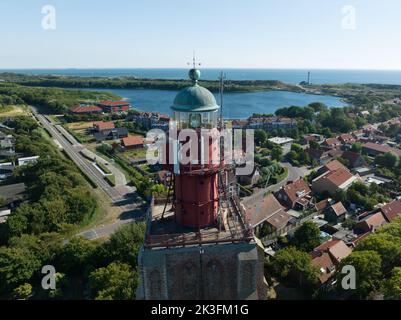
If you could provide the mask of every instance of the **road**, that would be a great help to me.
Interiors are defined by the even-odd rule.
[[[289,162],[281,163],[283,167],[287,168],[288,174],[286,178],[278,183],[270,186],[266,188],[259,189],[250,196],[242,199],[245,205],[248,203],[251,204],[256,201],[260,201],[264,196],[267,192],[274,192],[278,191],[281,187],[285,186],[289,181],[295,181],[302,177],[303,177],[309,174],[311,171],[303,167],[300,168],[292,166]]]
[[[87,231],[77,234],[91,240],[99,238],[107,237],[113,233],[121,226],[139,220],[141,220],[146,210],[146,205],[142,199],[137,195],[134,188],[126,185],[122,185],[114,187],[110,186],[108,182],[104,179],[104,175],[89,161],[80,153],[85,147],[79,143],[60,125],[55,124],[48,118],[38,113],[36,109],[32,107],[33,112],[42,125],[51,135],[58,145],[62,147],[67,154],[72,160],[91,181],[104,192],[106,196],[110,198],[112,205],[118,208],[122,213],[110,223],[98,225]]]

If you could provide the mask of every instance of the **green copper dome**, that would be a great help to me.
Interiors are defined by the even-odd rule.
[[[200,71],[197,69],[191,69],[189,72],[189,76],[193,82],[193,85],[184,89],[179,92],[175,98],[173,106],[171,108],[172,110],[182,112],[208,112],[215,111],[219,109],[214,96],[209,90],[197,84],[197,82],[200,77]]]

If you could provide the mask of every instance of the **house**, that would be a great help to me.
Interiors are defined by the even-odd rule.
[[[74,114],[99,114],[103,112],[103,109],[97,106],[93,105],[79,105],[74,107],[69,111]]]
[[[336,269],[342,260],[347,257],[352,253],[352,249],[347,246],[344,241],[334,238],[328,241],[327,241],[316,248],[311,252],[312,261],[312,265],[318,268],[320,272],[319,279],[321,285],[325,286],[329,286],[334,284],[334,277]]]
[[[315,134],[307,134],[309,135],[305,135],[300,139],[300,143],[303,145],[308,145],[311,141],[320,142],[321,140],[321,135]]]
[[[392,148],[386,145],[376,144],[378,143],[366,142],[362,147],[362,152],[370,156],[374,157],[380,154],[388,153],[390,152],[398,156],[401,156],[401,150],[396,148]]]
[[[116,128],[112,129],[109,129],[103,130],[99,132],[95,132],[94,136],[95,136],[96,141],[99,142],[107,140],[117,140],[128,137],[129,131],[125,128]]]
[[[343,134],[339,136],[338,139],[342,144],[351,144],[357,141],[356,140],[351,134]]]
[[[124,149],[136,149],[143,148],[144,144],[144,138],[140,136],[127,136],[129,137],[125,137],[121,140],[121,144]]]
[[[325,210],[331,206],[331,201],[333,201],[329,198],[327,198],[315,204],[315,209],[318,214],[320,214],[324,212]]]
[[[257,183],[261,178],[260,170],[255,166],[251,174],[247,175],[240,175],[238,179],[240,184],[249,186],[250,184],[251,186]]]
[[[294,209],[306,210],[312,202],[311,192],[312,192],[307,183],[302,178],[294,182],[290,182],[285,186],[282,187],[276,194],[277,198],[289,208]]]
[[[387,222],[385,218],[382,213],[383,212],[376,212],[376,213],[369,215],[368,216],[363,218],[355,225],[354,229],[355,233],[359,234],[363,234],[369,232],[373,232],[382,226],[386,224],[387,224]]]
[[[38,161],[39,157],[40,156],[34,156],[30,157],[26,157],[20,158],[16,161],[18,161],[18,165],[21,166],[30,164],[34,164]]]
[[[332,205],[327,208],[324,213],[325,220],[326,220],[331,223],[336,224],[337,224],[344,221],[346,217],[347,210],[341,202]]]
[[[294,139],[286,137],[274,137],[267,140],[271,142],[272,143],[281,146],[287,146],[291,145],[294,141]]]
[[[285,212],[283,207],[276,198],[273,194],[269,194],[260,201],[245,202],[244,204],[247,208],[247,212],[250,218],[250,222],[252,226],[255,231],[255,234],[259,235],[264,226],[267,224],[272,232],[280,231],[287,226],[292,217]]]
[[[317,175],[321,175],[329,171],[335,171],[341,169],[348,170],[342,163],[337,160],[332,160],[324,165],[324,166],[317,171]]]
[[[9,162],[5,163],[0,163],[0,181],[3,180],[4,180],[12,176],[12,173],[15,167],[15,166],[12,162]]]
[[[347,160],[351,168],[359,168],[365,166],[366,163],[362,155],[358,153],[350,151],[345,151],[341,156],[343,159]]]
[[[115,124],[113,122],[109,121],[109,122],[100,121],[96,121],[94,122],[93,123],[93,128],[95,132],[100,132],[106,130],[110,130],[115,128]]]
[[[321,149],[316,149],[308,148],[304,150],[312,159],[316,161],[320,164],[323,164],[330,160],[331,157],[330,156],[329,151]]]
[[[335,148],[340,146],[341,144],[341,142],[336,138],[330,138],[326,139],[323,143],[323,145],[324,145],[331,148]]]
[[[0,158],[5,158],[16,155],[15,154],[15,147],[14,149],[15,140],[13,136],[11,135],[5,135],[0,132]]]
[[[111,113],[114,112],[127,112],[130,108],[130,103],[126,101],[117,101],[105,100],[107,101],[102,101],[97,105],[105,112]]]
[[[316,178],[312,182],[312,190],[317,193],[321,194],[326,192],[331,195],[334,196],[338,190],[345,190],[355,182],[358,178],[350,173],[348,169],[340,169],[333,171],[328,171]]]
[[[401,202],[397,200],[395,200],[390,203],[383,206],[379,209],[379,212],[381,212],[387,221],[387,222],[391,222],[392,221],[398,217],[401,216]]]
[[[280,129],[281,130],[286,130],[293,129],[297,128],[297,120],[289,118],[283,117],[249,117],[248,122],[247,129],[260,129],[265,130],[270,132],[276,130]]]
[[[125,120],[134,122],[140,126],[147,130],[154,129],[160,129],[166,131],[169,127],[170,117],[167,115],[162,114],[154,112],[136,112],[136,113],[128,115]]]

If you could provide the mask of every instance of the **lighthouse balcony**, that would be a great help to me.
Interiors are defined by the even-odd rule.
[[[254,241],[253,232],[246,215],[246,213],[238,199],[233,198],[223,203],[220,216],[214,225],[198,229],[185,227],[177,223],[172,204],[160,199],[153,199],[150,207],[147,213],[146,221],[147,225],[146,230],[144,247],[150,249],[194,246],[215,245],[225,243],[239,243],[244,242],[248,243]]]

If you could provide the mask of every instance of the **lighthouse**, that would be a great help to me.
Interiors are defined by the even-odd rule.
[[[224,299],[228,300],[263,299],[267,291],[264,280],[263,270],[264,254],[253,235],[246,212],[237,195],[230,187],[236,184],[233,166],[225,163],[220,139],[215,137],[222,128],[220,109],[213,94],[199,84],[201,73],[194,64],[194,68],[189,71],[190,85],[179,92],[172,103],[173,123],[170,124],[176,129],[177,137],[170,134],[167,140],[167,163],[164,167],[171,172],[169,191],[167,198],[152,198],[150,207],[146,215],[146,231],[144,243],[138,255],[138,261],[141,279],[137,294],[137,299],[176,300],[187,300]],[[206,138],[203,134],[205,131],[209,133]],[[189,149],[185,148],[188,144],[193,147]],[[192,134],[185,138],[187,132]]]

